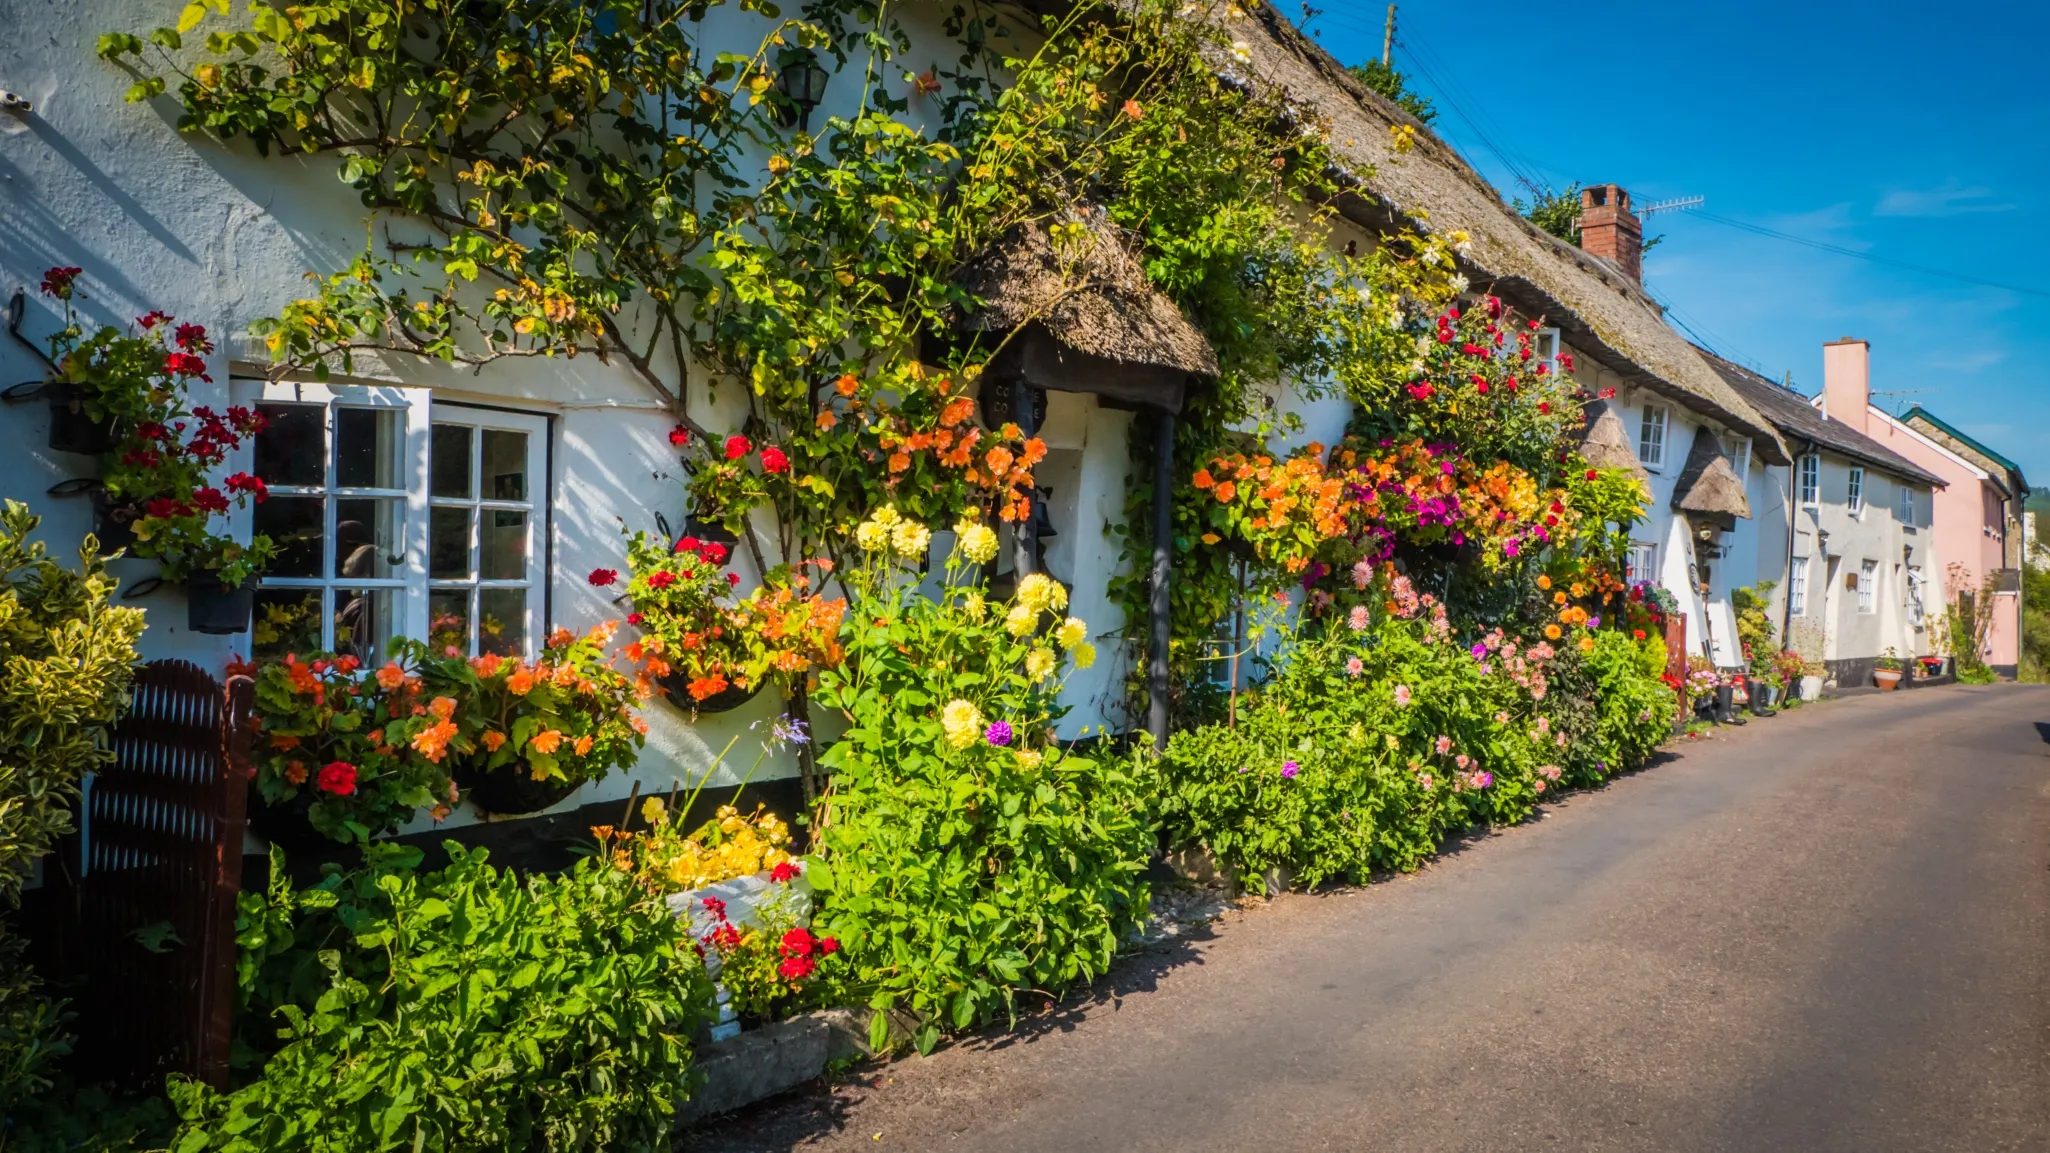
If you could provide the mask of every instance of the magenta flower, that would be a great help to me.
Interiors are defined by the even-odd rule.
[[[1282,767],[1281,774],[1284,779],[1293,779],[1298,775],[1299,769],[1297,762],[1291,761],[1286,761]]]
[[[989,744],[998,747],[1007,747],[1014,738],[1014,730],[1007,722],[999,720],[990,724],[985,731],[985,738]]]

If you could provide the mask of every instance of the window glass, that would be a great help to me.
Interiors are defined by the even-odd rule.
[[[1667,408],[1656,405],[1647,405],[1643,407],[1640,425],[1640,436],[1639,453],[1640,461],[1649,469],[1663,466],[1668,417]]]
[[[1627,556],[1627,569],[1626,578],[1630,583],[1656,582],[1658,578],[1657,571],[1657,545],[1649,542],[1633,542]]]
[[[326,470],[325,443],[325,406],[293,403],[268,403],[257,406],[268,421],[267,427],[254,440],[254,473],[271,488],[291,486],[317,488],[325,484]]]
[[[337,487],[395,490],[404,487],[400,475],[400,456],[403,449],[402,412],[389,408],[338,407],[335,411],[335,466]]]
[[[1808,557],[1796,557],[1791,561],[1789,578],[1789,612],[1794,615],[1805,615],[1807,608]]]
[[[437,454],[431,500],[429,577],[438,643],[454,643],[472,653],[525,653],[541,634],[544,587],[545,503],[536,499],[545,489],[545,424],[539,418],[452,407],[436,407],[432,438]]]
[[[1868,613],[1876,610],[1876,577],[1879,563],[1875,560],[1863,560],[1859,574],[1857,594],[1859,612]]]
[[[1800,492],[1800,500],[1803,505],[1815,505],[1819,503],[1820,478],[1819,480],[1820,463],[1819,456],[1811,454],[1801,458],[1799,486]]]
[[[1847,504],[1850,511],[1854,513],[1862,511],[1863,505],[1863,469],[1859,467],[1854,467],[1849,470],[1847,494]]]

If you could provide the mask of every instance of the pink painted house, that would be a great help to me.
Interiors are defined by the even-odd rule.
[[[1945,611],[1986,612],[1988,619],[1977,641],[1981,657],[1999,676],[2014,678],[2020,660],[2022,507],[2030,491],[2018,466],[1919,407],[1898,418],[1871,404],[1869,388],[1869,345],[1849,337],[1825,345],[1825,387],[1818,401],[1826,415],[1845,422],[1947,482],[1934,495],[1931,530],[1935,557],[1941,564]],[[1990,610],[1980,603],[1990,597]]]

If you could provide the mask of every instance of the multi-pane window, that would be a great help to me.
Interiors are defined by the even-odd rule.
[[[1864,507],[1863,492],[1864,469],[1854,466],[1848,470],[1847,507],[1852,514],[1861,513]]]
[[[1657,567],[1657,545],[1652,542],[1639,542],[1631,544],[1626,560],[1626,579],[1633,584],[1647,581],[1656,582],[1658,578]]]
[[[1857,591],[1859,612],[1868,613],[1876,611],[1876,593],[1878,561],[1868,559],[1861,562]]]
[[[1808,557],[1796,556],[1791,561],[1789,575],[1789,612],[1794,615],[1805,615],[1807,611]]]
[[[1799,499],[1802,506],[1817,506],[1820,500],[1820,457],[1815,454],[1808,454],[1799,459]]]
[[[236,382],[237,401],[256,405],[270,422],[253,442],[251,468],[271,492],[250,514],[251,530],[271,537],[278,552],[257,593],[251,655],[262,658],[330,651],[379,661],[395,636],[419,637],[466,652],[530,652],[545,610],[545,420],[540,417],[431,404],[425,389]]]
[[[1912,488],[1904,484],[1898,487],[1898,522],[1905,526],[1916,526],[1916,494]]]
[[[1531,348],[1533,353],[1532,372],[1538,364],[1546,365],[1548,374],[1559,372],[1558,357],[1561,350],[1560,333],[1557,328],[1542,328],[1531,332]]]
[[[1740,480],[1745,479],[1748,468],[1751,446],[1749,439],[1739,436],[1731,436],[1720,439],[1722,453]]]
[[[430,643],[470,653],[524,654],[538,633],[545,544],[540,522],[545,510],[536,498],[546,485],[540,463],[546,421],[533,415],[437,406],[432,423],[427,577]]]
[[[1647,468],[1654,469],[1664,466],[1669,412],[1666,407],[1658,405],[1644,405],[1641,413],[1639,451],[1640,462]]]

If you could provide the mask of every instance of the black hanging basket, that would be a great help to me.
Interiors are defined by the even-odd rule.
[[[52,450],[83,455],[95,455],[112,451],[116,442],[114,422],[111,418],[94,421],[84,408],[84,390],[80,385],[65,383],[51,383],[44,386],[44,394],[49,404],[50,418],[48,445]]]
[[[246,811],[248,828],[271,844],[284,850],[288,860],[316,857],[326,860],[338,858],[346,848],[344,844],[322,833],[311,824],[309,810],[318,797],[310,783],[302,787],[288,800],[274,804],[265,799],[260,788],[253,780],[250,784]]]
[[[211,573],[200,573],[188,586],[188,628],[195,632],[212,635],[231,635],[248,631],[253,611],[253,599],[257,580],[251,577],[238,587],[229,588]]]
[[[131,503],[115,504],[106,489],[96,483],[89,496],[95,519],[95,533],[102,555],[133,546],[137,540],[133,528],[134,522],[142,516],[140,507]]]
[[[694,703],[688,692],[689,679],[679,673],[658,678],[657,682],[668,692],[671,702],[680,708],[698,714],[715,714],[734,710],[752,699],[761,691],[762,683],[759,679],[751,687],[745,688],[730,684],[727,689]]]
[[[453,779],[463,790],[466,798],[485,812],[503,815],[518,815],[539,812],[555,805],[575,791],[579,783],[554,779],[535,782],[526,763],[516,761],[495,769],[485,770],[468,765],[459,765],[450,773]]]

